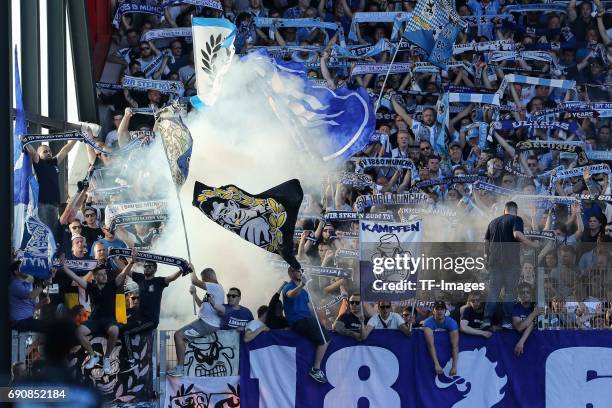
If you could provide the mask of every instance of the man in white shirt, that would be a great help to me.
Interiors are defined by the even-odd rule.
[[[411,327],[408,326],[400,314],[391,311],[391,302],[379,301],[378,304],[379,313],[373,315],[369,320],[366,326],[363,340],[365,340],[374,329],[382,329],[399,330],[407,336],[411,335]]]
[[[265,331],[270,331],[269,327],[265,323],[266,317],[268,310],[268,306],[263,305],[258,308],[257,313],[258,318],[249,322],[246,326],[244,337],[244,342],[250,342],[261,333]]]
[[[221,316],[223,316],[225,309],[222,303],[224,298],[224,288],[218,283],[215,271],[211,268],[205,268],[201,273],[201,281],[196,275],[194,269],[192,269],[191,278],[193,284],[189,291],[200,308],[198,315],[198,319],[183,327],[175,332],[174,336],[177,359],[177,366],[166,374],[172,376],[182,376],[184,371],[183,366],[186,346],[186,342],[191,338],[202,337],[209,335],[219,330],[221,323]],[[199,299],[194,285],[208,292],[203,299]]]

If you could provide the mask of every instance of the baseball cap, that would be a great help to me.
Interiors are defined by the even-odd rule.
[[[461,144],[459,143],[460,142],[454,141],[449,144],[449,149],[456,146],[457,147],[461,148]]]
[[[71,239],[71,241],[74,241],[76,239],[81,239],[85,240],[85,237],[81,236],[83,235],[77,234],[72,234]]]
[[[436,309],[442,309],[446,310],[447,307],[446,306],[445,302],[441,301],[436,301],[434,304],[433,308]]]

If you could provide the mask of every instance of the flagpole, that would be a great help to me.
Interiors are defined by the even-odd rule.
[[[317,313],[316,308],[312,301],[312,299],[308,290],[304,289],[308,297],[309,302],[312,306],[313,312],[322,338],[324,342],[324,344],[327,344],[327,341],[324,335]],[[305,287],[307,288],[309,283],[310,283],[310,280],[307,280]],[[302,279],[304,279],[303,273],[302,275]]]
[[[184,237],[187,251],[188,262],[191,264],[192,263],[191,259],[189,243],[186,228],[186,226],[182,204],[179,195],[179,190],[177,187],[176,192],[177,199],[179,206],[184,233]],[[192,300],[193,312],[195,316],[197,314],[196,310],[196,306],[195,299],[194,300],[192,296]]]
[[[400,34],[400,39],[396,47],[396,49],[390,62],[389,67],[385,76],[384,79],[378,99],[375,106],[374,113],[376,114],[377,111],[379,107],[387,80],[396,57],[399,50],[403,35],[403,31],[401,36]]]

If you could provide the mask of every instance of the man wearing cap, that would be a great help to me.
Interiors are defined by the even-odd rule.
[[[374,329],[391,330],[400,330],[405,336],[410,336],[412,327],[406,323],[400,314],[391,311],[391,303],[387,301],[378,301],[378,307],[379,313],[374,314],[369,320],[363,332],[362,340],[365,340]]]
[[[539,248],[539,242],[528,240],[523,233],[523,219],[517,215],[518,207],[515,202],[510,201],[505,204],[504,214],[492,220],[488,226],[485,237],[485,255],[487,259],[490,279],[489,284],[489,290],[482,329],[486,329],[491,326],[491,320],[496,311],[498,299],[502,289],[504,288],[503,311],[503,317],[502,328],[512,329],[511,315],[514,301],[516,297],[516,286],[519,280],[520,272],[520,242],[534,248]]]
[[[462,148],[460,143],[456,141],[450,143],[449,148],[449,154],[447,158],[443,162],[440,167],[441,167],[444,177],[448,177],[453,175],[453,171],[456,166],[464,166],[465,162],[462,156]]]
[[[434,365],[435,372],[439,375],[443,374],[443,370],[442,366],[439,362],[437,356],[434,341],[434,331],[444,330],[448,331],[452,348],[452,366],[447,376],[451,377],[456,375],[459,355],[459,334],[457,322],[449,316],[446,316],[446,304],[442,301],[435,301],[433,309],[433,316],[426,319],[423,323],[424,331],[424,335],[429,353]]]
[[[131,345],[130,336],[141,333],[153,330],[158,327],[163,290],[172,282],[179,278],[184,271],[180,269],[173,274],[165,277],[156,277],[157,263],[152,261],[144,261],[144,273],[133,272],[130,268],[126,274],[138,285],[139,303],[139,307],[133,318],[125,325],[121,327],[123,342],[126,346],[129,365],[133,365],[135,362]]]

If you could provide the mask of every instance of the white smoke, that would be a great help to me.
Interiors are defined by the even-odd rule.
[[[321,183],[330,171],[329,166],[305,153],[295,141],[296,131],[288,122],[280,121],[274,109],[283,113],[289,107],[281,105],[292,97],[301,84],[284,82],[290,87],[276,89],[276,105],[273,109],[266,94],[269,90],[268,82],[265,78],[272,74],[272,66],[262,61],[235,61],[224,79],[221,94],[215,105],[189,114],[185,121],[194,140],[188,180],[180,191],[192,261],[197,272],[206,267],[213,267],[225,291],[234,286],[242,290],[242,304],[256,314],[257,307],[268,303],[271,296],[287,278],[286,274],[275,272],[269,265],[269,253],[243,240],[235,234],[225,230],[205,217],[198,208],[191,206],[194,182],[197,180],[211,186],[234,184],[255,195],[292,178],[299,179],[305,192],[319,192]],[[184,276],[164,291],[160,329],[175,329],[194,318],[192,302],[188,291],[189,279]],[[182,227],[169,230],[161,247],[164,253],[187,257]],[[301,134],[303,138],[318,136]]]

